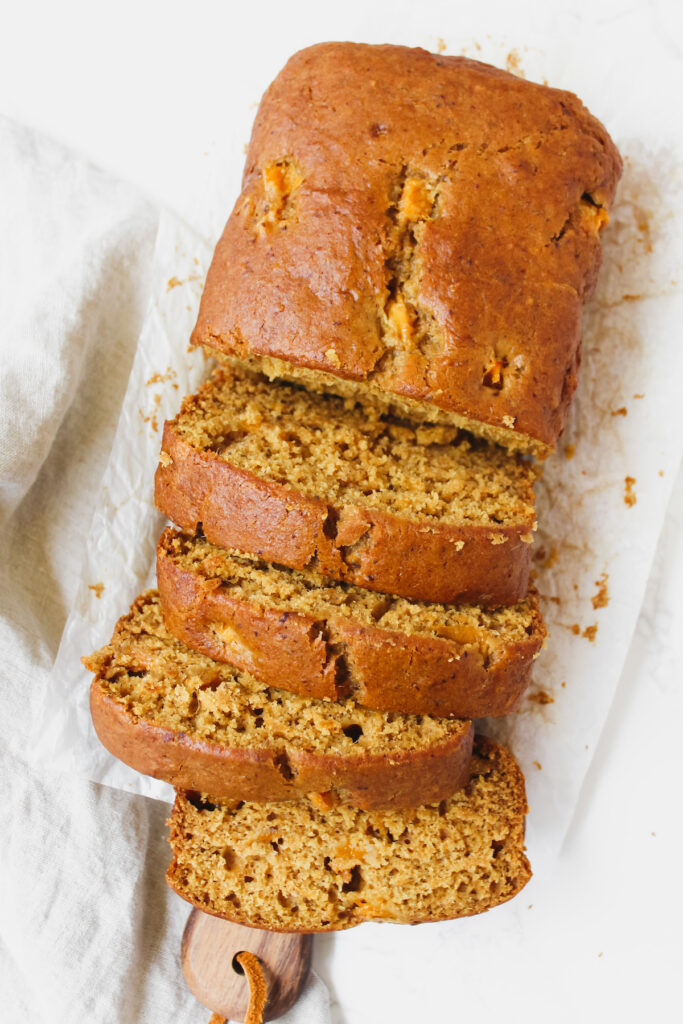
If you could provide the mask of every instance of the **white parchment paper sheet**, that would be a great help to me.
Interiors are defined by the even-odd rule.
[[[654,134],[636,139],[614,135],[627,162],[611,224],[606,232],[604,265],[598,289],[585,314],[584,358],[579,391],[570,422],[557,453],[547,463],[537,489],[540,526],[536,546],[537,580],[550,633],[548,647],[536,664],[533,683],[519,713],[503,721],[481,723],[484,730],[510,743],[526,772],[531,810],[527,834],[531,861],[537,873],[557,853],[576,806],[579,791],[616,688],[639,611],[675,473],[683,450],[683,407],[678,394],[683,373],[683,348],[680,337],[683,301],[677,270],[681,265],[683,229],[680,160],[671,150],[660,151]],[[188,355],[187,344],[210,251],[203,240],[169,215],[163,219],[155,254],[153,295],[89,538],[80,595],[67,623],[53,675],[53,684],[36,737],[38,752],[59,768],[75,770],[94,780],[147,795],[170,798],[170,787],[140,776],[112,759],[97,741],[87,716],[89,676],[80,666],[79,657],[103,644],[139,589],[150,583],[154,546],[163,522],[152,506],[152,484],[163,418],[175,412],[182,394],[194,388],[206,371],[201,355]],[[464,52],[518,69],[526,62],[532,77],[581,90],[580,76],[549,50],[519,54],[490,39],[486,44],[448,45],[449,52]],[[617,89],[605,93],[597,111],[610,127],[624,123]]]

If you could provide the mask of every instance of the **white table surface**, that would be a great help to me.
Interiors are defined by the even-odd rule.
[[[316,966],[331,988],[337,1022],[447,1020],[484,1010],[527,1022],[675,1017],[679,1011],[678,980],[681,958],[679,865],[683,834],[679,780],[683,685],[683,475],[678,476],[655,567],[622,681],[584,786],[580,805],[553,876],[533,880],[520,899],[529,908],[523,924],[497,935],[495,961],[478,957],[468,944],[466,957],[451,943],[424,958],[427,929],[402,929],[403,956],[388,953],[377,925],[316,941]],[[670,103],[680,120],[680,92],[674,106],[670,93],[683,60],[682,4],[675,2],[514,3],[348,2],[328,8],[323,2],[240,4],[206,0],[193,3],[116,3],[4,4],[0,44],[0,112],[51,134],[175,210],[211,239],[222,226],[214,203],[207,209],[204,194],[224,197],[223,218],[237,191],[238,180],[215,181],[221,152],[246,143],[255,101],[290,52],[324,38],[376,39],[437,47],[442,38],[450,52],[458,52],[461,40],[482,40],[506,50],[542,47],[544,38],[582,22],[603,54],[604,66],[628,60],[638,76],[641,51],[632,45],[632,24],[640,24],[642,53],[655,44],[668,52],[659,78],[642,77],[642,104],[625,113],[636,129],[650,104]],[[600,77],[587,75],[582,98],[600,114]],[[472,935],[464,923],[459,933],[464,950]],[[497,918],[491,914],[485,928],[495,935]]]

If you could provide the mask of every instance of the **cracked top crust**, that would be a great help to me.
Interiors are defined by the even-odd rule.
[[[345,380],[357,382],[356,390],[383,393],[418,418],[452,422],[511,446],[544,454],[556,444],[574,388],[580,355],[580,307],[594,287],[600,259],[600,236],[621,170],[621,159],[605,130],[572,94],[530,83],[479,62],[401,47],[327,43],[296,53],[265,94],[255,121],[240,196],[219,243],[208,276],[193,340],[280,374],[303,374],[309,384],[335,391]]]

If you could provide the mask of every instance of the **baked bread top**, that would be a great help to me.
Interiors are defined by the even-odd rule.
[[[391,395],[403,411],[464,426],[513,447],[546,455],[560,434],[575,385],[579,360],[581,305],[594,287],[600,259],[600,236],[621,170],[621,159],[606,131],[573,94],[528,82],[482,63],[403,47],[328,42],[296,53],[266,92],[255,120],[240,196],[219,243],[207,279],[193,341],[254,362],[271,371],[303,373],[313,383],[334,389],[342,378]]]

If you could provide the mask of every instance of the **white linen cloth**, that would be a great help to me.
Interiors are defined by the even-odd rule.
[[[0,566],[0,676],[1,680],[0,753],[4,793],[0,806],[0,1018],[4,1023],[123,1024],[200,1024],[211,1016],[186,989],[179,964],[179,941],[189,908],[166,887],[163,876],[169,859],[165,825],[169,805],[50,771],[32,760],[32,727],[79,581],[84,546],[148,300],[149,274],[159,219],[159,211],[136,192],[37,134],[0,118]],[[328,1014],[326,987],[314,975],[289,1020],[324,1024]]]

